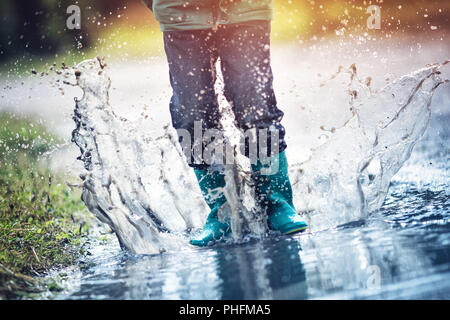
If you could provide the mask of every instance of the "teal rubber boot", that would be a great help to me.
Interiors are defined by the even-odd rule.
[[[288,175],[288,165],[285,150],[277,155],[271,157],[269,163],[264,166],[259,160],[256,165],[252,165],[258,198],[262,207],[267,207],[268,220],[268,225],[271,230],[279,231],[285,234],[293,234],[304,230],[308,228],[307,223],[302,219],[295,209],[293,202],[292,187]]]
[[[193,245],[203,247],[211,244],[222,239],[232,231],[229,224],[220,221],[218,217],[218,210],[226,201],[224,194],[218,189],[225,187],[225,175],[217,171],[215,171],[194,169],[195,174],[199,183],[199,185],[205,200],[211,210],[208,216],[204,227],[201,233],[189,241]]]

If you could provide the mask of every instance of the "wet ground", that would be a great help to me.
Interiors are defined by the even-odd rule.
[[[255,240],[239,245],[220,245],[208,248],[150,256],[135,256],[122,252],[116,243],[96,246],[83,271],[70,274],[65,291],[54,297],[58,299],[338,299],[368,298],[383,299],[450,299],[450,147],[449,143],[450,131],[450,90],[447,84],[438,89],[432,103],[432,118],[424,138],[415,148],[411,157],[392,181],[388,196],[381,210],[373,213],[367,220],[315,233],[306,233],[288,237],[275,235],[265,240]],[[334,73],[340,65],[348,66],[356,61],[360,74],[372,76],[379,88],[389,72],[399,76],[434,62],[442,62],[448,58],[448,45],[441,41],[435,41],[432,46],[414,41],[409,44],[374,44],[365,51],[348,46],[346,54],[332,48],[299,51],[278,49],[274,55],[275,87],[280,105],[285,107],[287,133],[297,128],[302,129],[295,135],[290,135],[288,144],[301,140],[309,129],[298,109],[307,91],[296,91],[312,81]],[[168,79],[161,80],[161,74],[167,74],[167,67],[163,59],[152,65],[145,61],[140,64],[119,66],[111,72],[114,86],[111,96],[119,114],[141,113],[143,101],[150,101],[150,115],[168,120],[167,102],[170,95]],[[39,115],[68,141],[73,127],[73,97],[81,95],[78,89],[67,87],[64,95],[54,94],[58,90],[39,83],[42,79],[26,80],[23,86],[18,78],[2,96],[0,108]],[[79,173],[81,163],[75,160],[80,152],[73,146],[63,152],[63,161],[55,161],[64,172]],[[130,113],[130,105],[136,110]]]
[[[223,245],[186,252],[172,253],[150,256],[133,256],[122,252],[114,244],[103,248],[93,258],[94,265],[84,270],[72,284],[72,288],[56,298],[86,299],[367,299],[450,299],[450,203],[449,194],[450,176],[449,113],[435,113],[425,136],[415,149],[410,159],[393,180],[389,194],[381,210],[373,213],[367,220],[316,233],[299,234],[291,237],[274,235],[264,240],[253,240],[243,244]]]

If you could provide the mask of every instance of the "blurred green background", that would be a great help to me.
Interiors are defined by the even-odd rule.
[[[0,61],[10,71],[19,70],[25,66],[61,59],[69,63],[79,60],[86,55],[104,55],[110,58],[136,58],[163,55],[163,49],[159,27],[152,14],[140,0],[110,0],[106,1],[70,0],[1,0],[0,5],[1,22],[0,27]],[[292,41],[300,42],[327,37],[345,36],[359,34],[370,34],[388,36],[393,34],[428,33],[439,38],[449,26],[449,18],[450,0],[406,0],[402,1],[384,0],[371,1],[353,0],[344,1],[332,0],[274,0],[274,14],[272,40],[276,44]],[[381,30],[367,30],[366,20],[369,16],[365,9],[372,4],[380,5],[381,10],[382,26]],[[81,10],[81,30],[67,30],[65,21],[69,16],[66,12],[68,5],[77,4]]]

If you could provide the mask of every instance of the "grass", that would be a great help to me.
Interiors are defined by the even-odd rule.
[[[87,240],[90,216],[80,199],[79,192],[72,191],[66,186],[64,175],[51,172],[46,163],[41,161],[60,141],[45,129],[43,125],[29,118],[20,118],[8,113],[0,113],[0,169],[0,298],[8,298],[23,297],[30,293],[38,292],[44,288],[48,289],[57,288],[52,284],[40,282],[29,276],[39,276],[47,274],[51,270],[74,264],[85,252],[84,245]]]

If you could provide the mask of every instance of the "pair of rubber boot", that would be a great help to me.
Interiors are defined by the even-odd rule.
[[[284,234],[293,234],[304,230],[308,227],[305,221],[302,220],[295,210],[293,203],[292,189],[288,175],[288,166],[285,151],[273,156],[265,166],[259,160],[252,168],[257,195],[260,205],[267,208],[268,220],[268,227],[272,230],[279,231]],[[208,216],[203,231],[189,242],[193,245],[204,247],[222,239],[231,232],[230,224],[219,221],[218,212],[220,207],[227,201],[221,189],[225,186],[225,178],[224,174],[217,171],[213,171],[194,169],[195,173],[203,195],[211,211]]]

